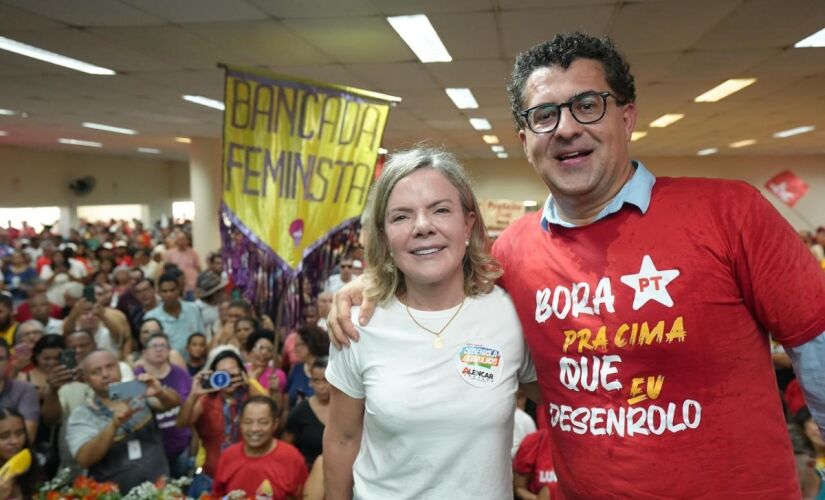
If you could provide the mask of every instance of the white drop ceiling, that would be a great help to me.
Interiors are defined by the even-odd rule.
[[[102,153],[138,155],[137,147],[160,148],[162,158],[187,159],[187,146],[173,141],[176,136],[220,137],[222,113],[181,100],[182,93],[222,99],[223,73],[217,63],[267,68],[286,74],[369,89],[404,98],[391,113],[383,145],[391,150],[425,140],[445,146],[465,158],[495,158],[481,134],[496,133],[512,158],[523,156],[512,123],[504,89],[516,53],[560,32],[577,30],[612,36],[627,56],[636,77],[639,113],[638,128],[650,133],[631,147],[635,155],[658,156],[694,155],[700,149],[715,147],[730,155],[825,154],[825,48],[794,49],[792,44],[825,27],[825,0],[150,0],[0,0],[0,35],[118,71],[116,76],[90,76],[0,50],[0,107],[24,112],[29,116],[0,116],[0,144],[64,150],[87,149],[56,144],[59,136],[103,142]],[[385,20],[387,15],[426,13],[454,59],[449,63],[421,64]],[[694,103],[692,99],[728,78],[759,78],[753,85],[717,103]],[[481,106],[476,110],[458,110],[443,91],[444,87],[469,87]],[[85,121],[137,129],[137,136],[124,136],[82,128]],[[686,118],[665,129],[650,129],[646,124],[665,113],[684,113]],[[772,138],[773,132],[805,125],[817,126],[814,132],[784,139]],[[493,124],[491,133],[472,130],[469,117],[485,117]],[[759,141],[753,146],[733,150],[726,145],[746,138]]]

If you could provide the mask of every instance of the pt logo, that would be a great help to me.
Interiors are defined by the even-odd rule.
[[[673,301],[668,292],[666,287],[670,283],[681,273],[677,270],[657,270],[650,256],[646,254],[643,258],[641,268],[638,274],[633,274],[625,275],[620,277],[621,282],[633,289],[635,293],[633,304],[633,310],[638,310],[650,300],[656,301],[668,307],[673,307]]]

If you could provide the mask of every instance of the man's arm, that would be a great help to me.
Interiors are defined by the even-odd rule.
[[[364,415],[365,399],[353,399],[332,385],[328,422],[323,437],[324,461],[324,488],[327,493],[326,500],[351,499],[353,487],[353,475],[352,468],[360,447]]]
[[[349,345],[350,339],[358,341],[358,333],[351,319],[351,307],[361,305],[359,320],[360,325],[366,325],[375,311],[376,303],[362,298],[365,287],[362,277],[358,277],[335,293],[327,320],[328,333],[331,343],[337,347]]]
[[[124,404],[124,405],[113,410],[113,417],[111,421],[90,440],[80,446],[74,455],[77,462],[81,467],[86,469],[99,462],[103,459],[110,449],[115,437],[118,428],[132,416],[137,409],[131,408]],[[72,431],[72,427],[76,426],[78,422],[72,422],[67,430],[67,434]]]
[[[815,338],[796,347],[785,347],[786,351],[791,358],[796,375],[803,390],[807,405],[823,436],[825,436],[825,331]]]

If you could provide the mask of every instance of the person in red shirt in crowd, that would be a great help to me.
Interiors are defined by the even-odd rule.
[[[28,292],[29,296],[28,300],[22,303],[17,309],[15,316],[15,320],[20,323],[32,319],[37,319],[45,324],[49,320],[44,317],[34,318],[32,311],[32,302],[35,297],[46,295],[49,288],[47,283],[40,279],[36,279],[32,284]],[[47,316],[56,319],[60,319],[61,310],[60,306],[49,302]]]
[[[514,476],[513,476],[515,496],[520,500],[539,500],[555,498],[555,486],[557,482],[557,477],[553,466],[549,428],[544,428],[526,436],[519,447],[513,462]]]
[[[302,497],[302,490],[308,476],[308,471],[303,457],[295,447],[283,441],[274,438],[274,432],[278,427],[280,411],[276,402],[267,396],[253,396],[246,401],[241,409],[240,429],[242,437],[242,442],[230,446],[221,455],[211,492],[220,498],[235,490],[243,490],[249,498],[271,498],[275,500],[298,499]]]
[[[117,266],[121,266],[130,267],[133,265],[133,261],[132,257],[128,254],[128,246],[127,242],[121,240],[116,243],[114,251],[114,258]]]

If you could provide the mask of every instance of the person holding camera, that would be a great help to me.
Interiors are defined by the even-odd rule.
[[[201,440],[206,453],[206,458],[203,468],[203,477],[198,488],[204,491],[211,489],[211,482],[215,475],[220,454],[228,447],[240,441],[239,431],[240,409],[249,396],[258,394],[248,383],[248,376],[245,370],[243,360],[233,347],[225,347],[213,353],[207,369],[200,372],[193,377],[191,391],[181,407],[177,420],[178,427],[193,426]],[[190,496],[197,496],[194,491],[190,490]]]
[[[121,383],[121,374],[117,359],[109,350],[96,350],[86,356],[80,365],[84,378],[94,392],[94,397],[78,408],[69,417],[66,436],[70,452],[80,466],[87,469],[90,477],[98,481],[116,482],[123,494],[145,481],[153,481],[170,473],[160,432],[153,413],[167,411],[181,404],[179,396],[173,389],[164,386],[154,377],[146,373],[140,374],[135,381]]]

